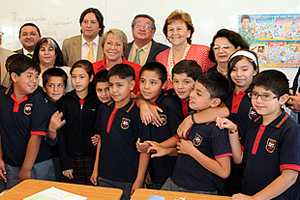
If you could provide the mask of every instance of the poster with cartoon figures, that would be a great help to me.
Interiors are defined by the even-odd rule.
[[[241,36],[249,43],[250,49],[257,53],[259,59],[260,67],[267,68],[293,68],[300,67],[300,14],[254,14],[250,15],[244,14],[239,16],[239,27],[238,31]]]

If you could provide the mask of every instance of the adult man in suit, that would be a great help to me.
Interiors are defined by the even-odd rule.
[[[291,111],[290,115],[294,120],[300,124],[300,68],[299,68],[296,75],[294,79],[292,88],[290,90],[290,94],[291,94],[288,102],[287,103],[292,111]]]
[[[82,59],[86,59],[92,62],[92,63],[103,59],[103,52],[101,46],[103,32],[105,27],[103,23],[103,17],[99,10],[95,8],[89,8],[82,12],[79,20],[81,28],[81,33],[83,34],[71,38],[65,39],[63,43],[62,49],[64,60],[68,66],[72,66],[75,62]]]
[[[30,23],[26,23],[22,25],[19,31],[19,39],[23,47],[20,49],[15,51],[16,53],[21,54],[27,55],[28,57],[32,58],[33,53],[36,46],[36,45],[41,38],[41,34],[39,29],[36,24]]]
[[[155,61],[156,57],[156,55],[170,47],[163,44],[155,42],[153,39],[154,33],[155,35],[156,28],[154,19],[150,16],[145,14],[140,14],[135,16],[133,20],[131,25],[132,29],[132,34],[134,39],[135,40],[128,44],[127,52],[126,50],[125,57],[128,61],[135,62],[143,66],[146,63]]]
[[[0,48],[0,67],[1,81],[0,85],[2,85],[6,87],[9,87],[11,84],[9,78],[7,74],[7,71],[5,67],[6,60],[10,55],[14,54],[14,52],[7,49],[5,49],[1,47]]]

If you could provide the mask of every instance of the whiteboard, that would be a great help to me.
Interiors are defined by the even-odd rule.
[[[86,8],[93,7],[98,8],[104,17],[105,31],[114,28],[118,28],[124,31],[128,37],[128,41],[132,41],[131,29],[130,25],[133,18],[136,14],[146,13],[152,16],[156,21],[157,30],[154,39],[157,41],[170,45],[163,34],[162,29],[165,20],[170,13],[175,9],[179,9],[190,14],[195,28],[195,32],[192,39],[194,44],[201,44],[210,45],[212,38],[219,29],[224,28],[230,29],[236,31],[238,30],[238,14],[253,14],[296,13],[300,13],[300,0],[294,0],[284,1],[284,5],[280,0],[218,0],[157,0],[145,1],[139,0],[89,0],[87,1],[79,0],[2,0],[0,8],[0,30],[4,33],[2,47],[12,50],[22,48],[18,38],[20,26],[27,22],[34,22],[39,26],[43,37],[53,37],[61,46],[64,39],[80,34],[79,16]],[[297,69],[282,69],[283,72],[287,74],[291,82]]]

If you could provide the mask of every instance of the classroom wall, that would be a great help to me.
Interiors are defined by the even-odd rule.
[[[149,1],[131,0],[124,1],[120,0],[90,0],[88,1],[76,0],[3,0],[0,7],[0,30],[4,33],[2,47],[13,50],[21,48],[18,38],[20,25],[30,21],[35,23],[41,28],[42,36],[53,37],[61,46],[64,39],[80,34],[79,17],[82,11],[89,7],[94,7],[99,9],[103,15],[105,20],[106,31],[112,28],[118,28],[124,31],[127,35],[130,42],[132,38],[130,25],[133,17],[139,13],[147,13],[154,17],[156,21],[157,30],[154,39],[169,45],[162,32],[162,27],[166,18],[173,10],[179,9],[191,14],[195,28],[195,32],[193,38],[193,43],[209,45],[215,33],[222,28],[227,28],[236,31],[238,30],[238,14],[245,14],[300,13],[300,2],[296,0],[285,1],[283,5],[281,0],[267,0],[263,1],[259,0],[246,1],[236,0],[215,0],[211,1],[197,0],[153,0]],[[280,69],[292,80],[297,69]]]

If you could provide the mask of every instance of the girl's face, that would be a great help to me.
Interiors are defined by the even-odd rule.
[[[217,63],[227,63],[230,55],[236,50],[240,47],[236,48],[235,48],[229,40],[225,37],[220,37],[215,40],[213,49],[214,53]]]
[[[167,33],[168,39],[171,44],[175,46],[179,46],[184,44],[186,43],[187,45],[187,39],[189,36],[191,32],[190,29],[189,31],[185,22],[181,20],[177,20],[167,26]]]
[[[72,85],[76,92],[86,92],[88,91],[88,87],[89,83],[93,80],[93,76],[89,77],[88,73],[86,72],[84,68],[80,67],[77,67],[72,71],[71,78]]]
[[[244,58],[239,61],[236,64],[232,69],[230,76],[232,80],[235,84],[236,89],[238,88],[244,91],[249,88],[249,87],[252,82],[253,78],[257,73],[256,69],[255,71],[252,64],[247,58]]]
[[[53,46],[47,45],[47,43],[43,43],[40,48],[39,51],[39,57],[40,63],[44,66],[54,66],[54,65],[56,58],[55,50]]]

